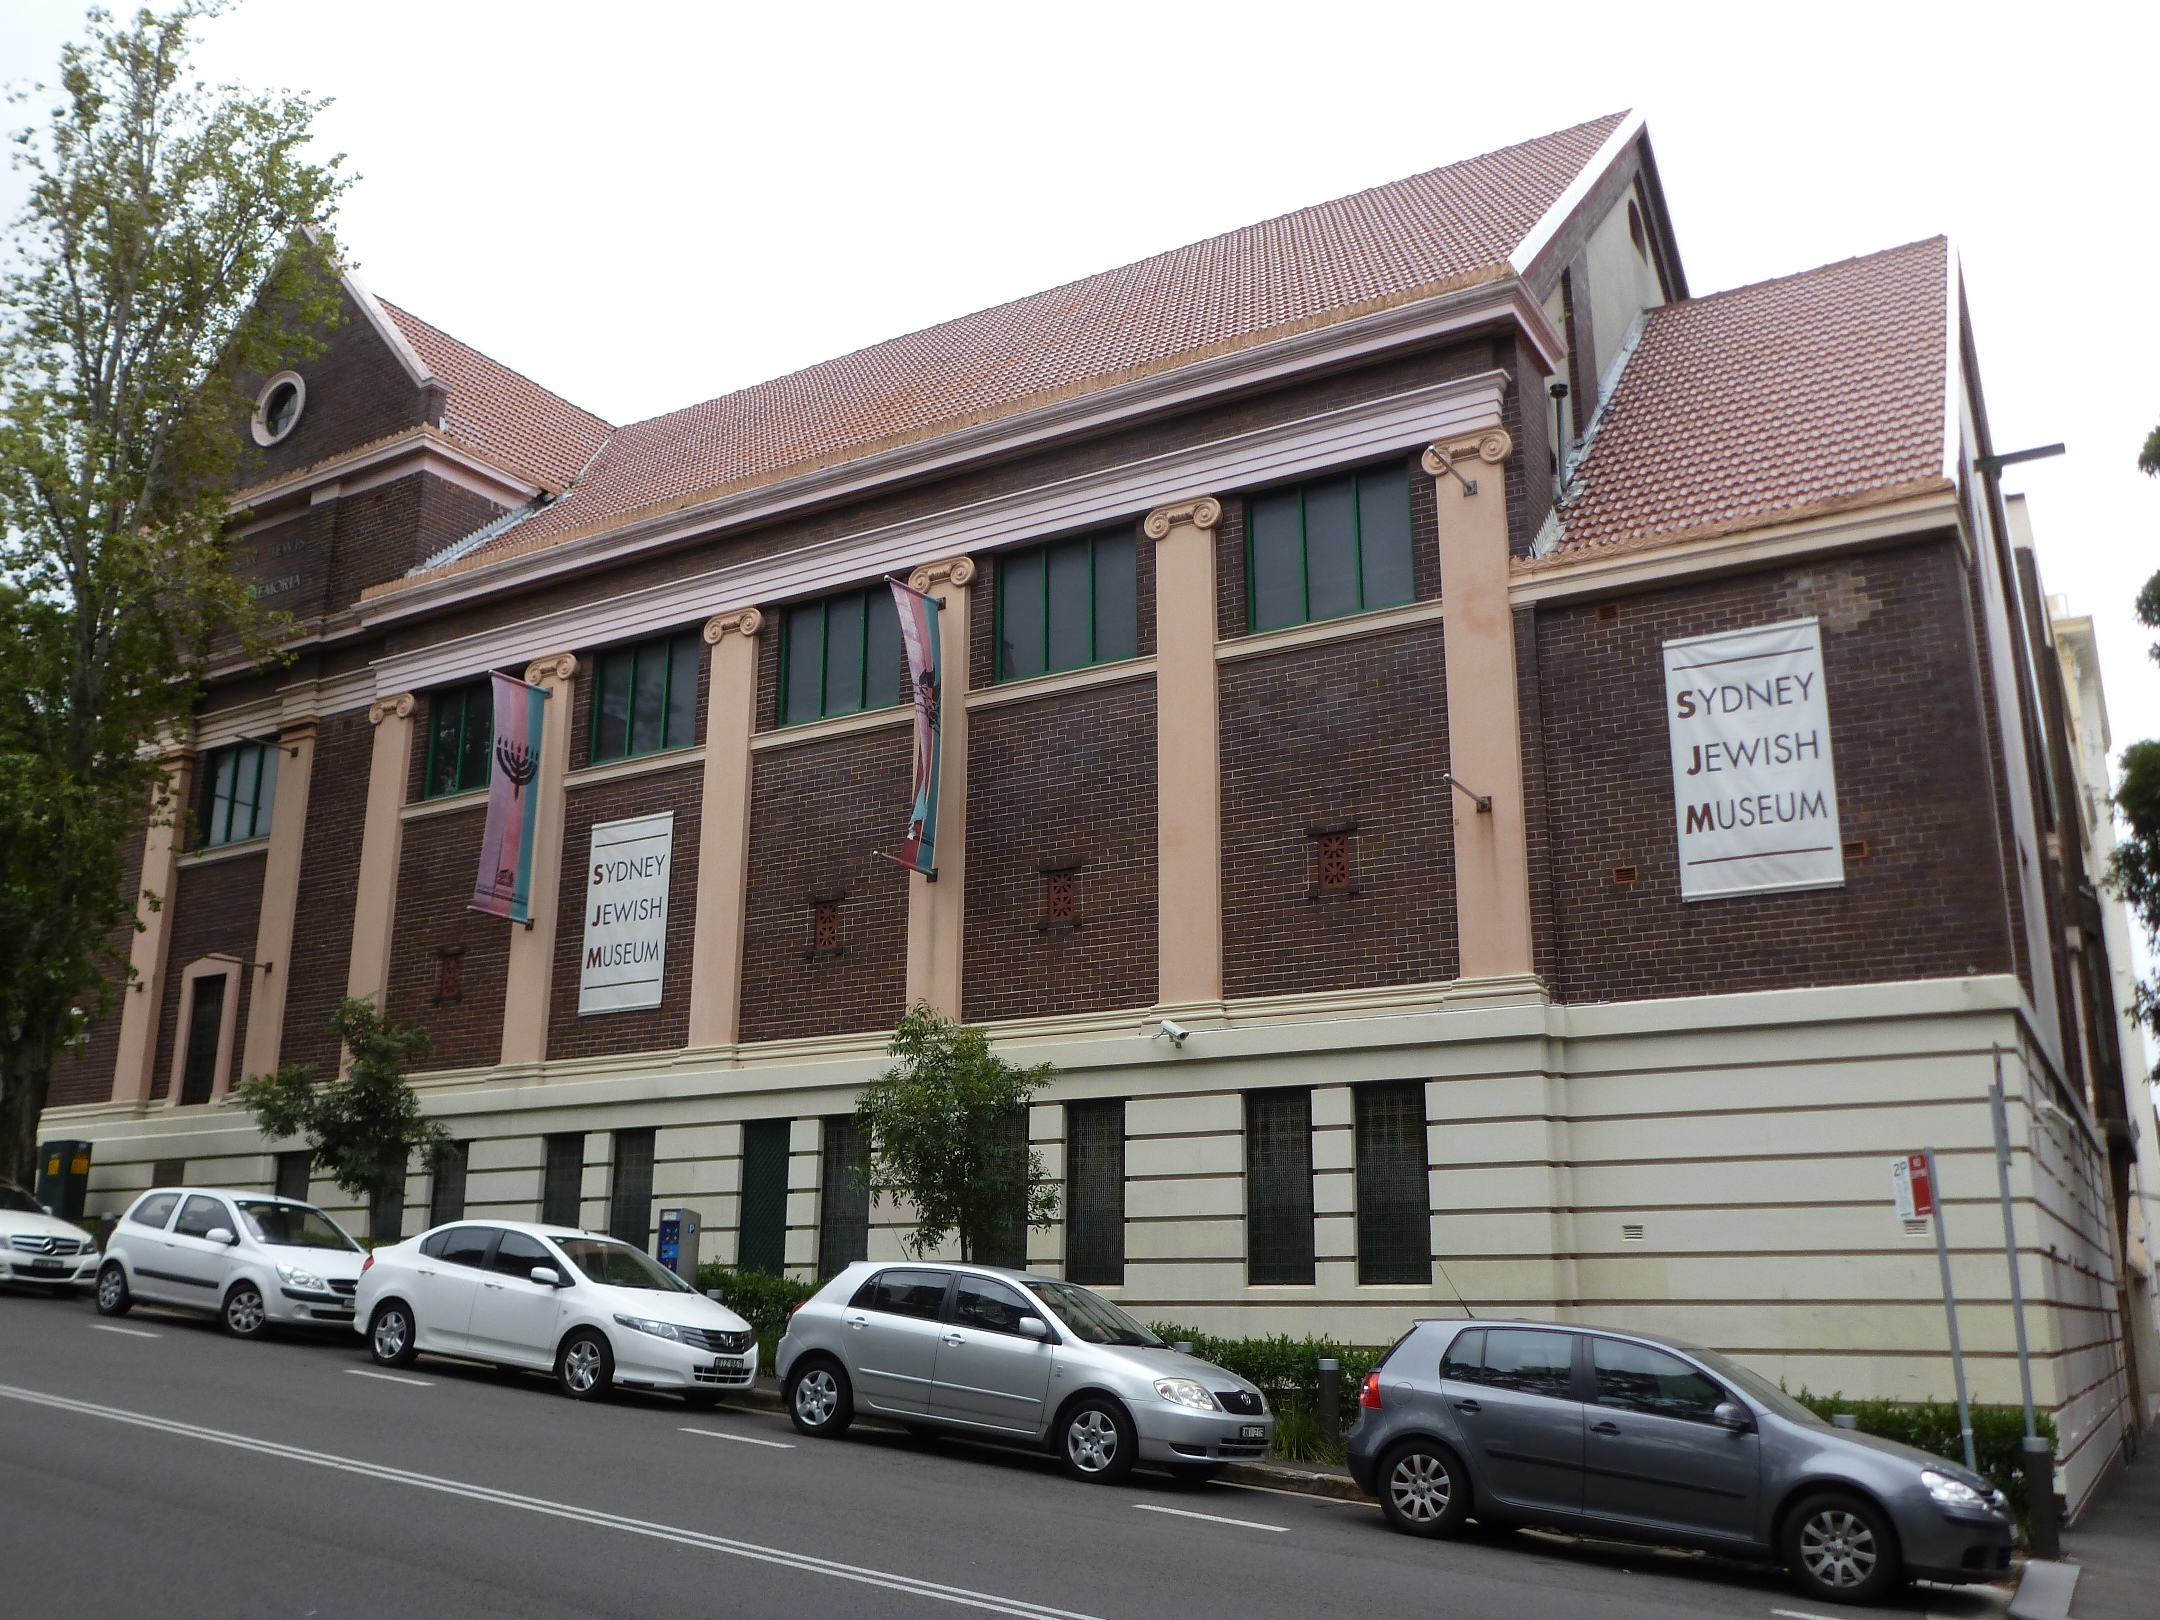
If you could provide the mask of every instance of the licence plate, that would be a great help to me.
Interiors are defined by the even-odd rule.
[[[1240,1441],[1254,1443],[1263,1442],[1266,1438],[1266,1430],[1264,1425],[1250,1424],[1241,1426],[1240,1435]]]
[[[718,1373],[729,1373],[742,1371],[743,1362],[739,1359],[731,1357],[716,1357],[712,1364],[711,1371]]]
[[[26,1264],[26,1269],[33,1274],[42,1275],[62,1275],[72,1268],[59,1260],[45,1259],[31,1259]]]

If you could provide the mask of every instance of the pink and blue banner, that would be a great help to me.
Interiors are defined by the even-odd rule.
[[[478,877],[470,909],[521,923],[528,922],[538,793],[534,790],[544,729],[546,690],[497,672],[493,677],[493,738],[488,809]]]
[[[915,716],[915,751],[912,804],[907,836],[899,851],[885,857],[935,880],[935,842],[940,775],[942,674],[937,600],[896,580],[888,580],[894,593],[909,672]]]

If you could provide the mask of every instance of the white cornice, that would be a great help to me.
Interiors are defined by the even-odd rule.
[[[1134,518],[1178,491],[1251,488],[1497,425],[1508,376],[1491,370],[1079,475],[1053,483],[712,570],[384,658],[375,663],[378,695],[413,690],[461,679],[550,648],[598,646],[693,623],[723,609],[817,594],[935,559]],[[505,583],[491,574],[482,582],[492,595]]]
[[[1641,113],[1629,112],[1510,255],[1509,266],[1517,277],[1526,279],[1534,263],[1604,176],[1644,132],[1645,120]]]
[[[541,493],[540,487],[470,452],[438,430],[424,424],[289,475],[236,492],[230,504],[234,510],[257,510],[298,497],[326,485],[342,485],[348,495],[425,469],[508,507],[526,503]],[[400,466],[407,459],[418,459],[420,467]]]
[[[1566,342],[1534,298],[1511,276],[1410,302],[1047,404],[680,508],[418,583],[360,602],[361,622],[372,627],[540,581],[716,530],[767,523],[810,506],[866,495],[891,482],[916,479],[1205,401],[1217,396],[1375,357],[1381,353],[1497,324],[1513,324],[1530,340],[1546,370],[1557,369]]]
[[[347,293],[363,313],[376,333],[397,358],[416,387],[424,387],[437,380],[402,331],[389,316],[372,293],[351,269],[342,269],[342,278]]]

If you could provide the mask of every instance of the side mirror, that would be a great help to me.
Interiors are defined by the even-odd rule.
[[[1746,1432],[1753,1428],[1752,1420],[1746,1409],[1738,1403],[1728,1400],[1719,1403],[1715,1408],[1712,1415],[1713,1420],[1718,1426],[1734,1432]]]
[[[208,1241],[229,1246],[237,1245],[238,1241],[237,1235],[230,1229],[222,1226],[210,1229],[205,1235]]]
[[[532,1282],[553,1287],[565,1286],[561,1273],[552,1265],[538,1265],[531,1268],[528,1276]]]
[[[1049,1336],[1048,1325],[1040,1318],[1032,1315],[1019,1318],[1018,1331],[1023,1336],[1045,1342]]]

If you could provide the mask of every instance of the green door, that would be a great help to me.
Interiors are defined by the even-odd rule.
[[[788,1163],[791,1120],[782,1119],[747,1122],[744,1128],[742,1202],[738,1264],[740,1269],[778,1275],[784,1271],[787,1222]]]

